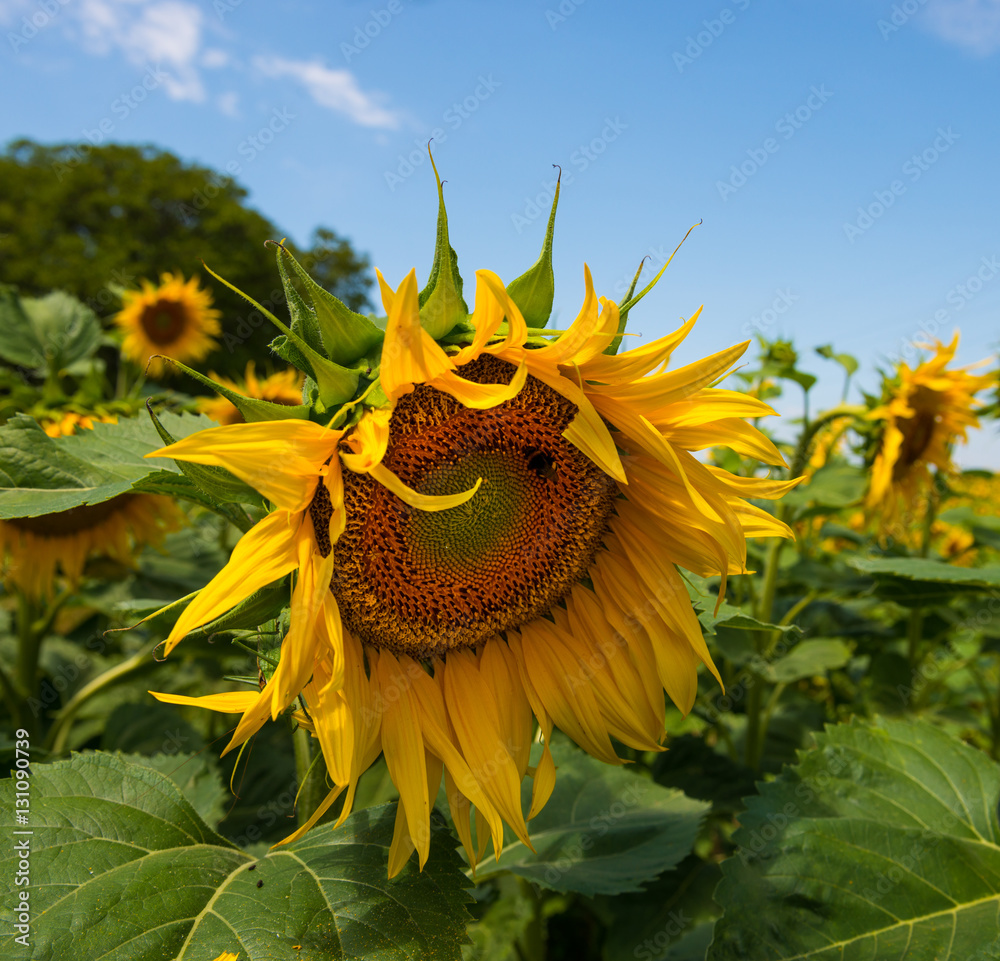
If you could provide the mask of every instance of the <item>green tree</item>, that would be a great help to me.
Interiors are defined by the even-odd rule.
[[[240,374],[248,360],[268,357],[267,344],[276,332],[247,303],[205,274],[200,261],[280,315],[285,311],[272,250],[263,245],[266,240],[280,240],[284,232],[246,204],[247,191],[229,177],[152,146],[65,144],[47,146],[23,139],[12,142],[0,157],[0,281],[16,285],[23,295],[40,295],[57,288],[70,292],[105,318],[119,309],[116,287],[135,287],[143,276],[155,281],[164,270],[201,275],[223,313],[223,343],[204,366],[229,374]],[[306,250],[288,245],[323,286],[355,310],[368,308],[369,261],[332,230],[317,226]]]

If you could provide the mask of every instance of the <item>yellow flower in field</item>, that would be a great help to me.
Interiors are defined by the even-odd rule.
[[[188,437],[149,455],[226,468],[271,501],[275,509],[241,538],[226,568],[187,606],[166,642],[167,648],[262,587],[296,571],[289,628],[277,668],[263,690],[193,698],[159,693],[159,699],[243,714],[227,750],[239,745],[303,694],[307,712],[298,715],[319,740],[334,789],[298,837],[346,790],[341,819],[349,814],[359,777],[381,752],[400,794],[389,875],[397,874],[415,847],[422,867],[430,846],[429,817],[442,777],[458,832],[473,865],[491,837],[499,854],[505,823],[530,846],[519,790],[525,775],[534,777],[529,819],[543,807],[556,781],[549,740],[556,725],[595,757],[619,764],[611,738],[640,750],[660,750],[664,732],[664,690],[684,713],[692,709],[700,663],[719,678],[676,564],[703,576],[745,573],[747,536],[790,536],[789,528],[746,498],[778,498],[797,482],[738,477],[701,462],[693,453],[719,444],[772,464],[784,463],[773,443],[744,420],[774,413],[767,404],[740,393],[709,387],[728,372],[749,345],[741,344],[679,369],[660,371],[698,318],[648,345],[618,355],[604,352],[619,337],[619,307],[596,294],[587,270],[583,308],[561,335],[530,326],[496,274],[480,270],[465,344],[440,345],[426,329],[413,271],[393,290],[379,277],[387,319],[376,382],[333,418],[339,429],[293,419],[218,427]],[[528,763],[536,720],[545,746],[537,767]],[[471,834],[471,808],[481,824],[476,845]]]
[[[53,412],[49,415],[42,417],[40,422],[46,434],[51,437],[70,436],[77,433],[79,429],[91,429],[95,420],[105,423],[116,423],[118,418],[114,415],[103,415],[96,413],[83,414],[72,411]]]
[[[269,375],[262,379],[255,375],[255,364],[251,361],[247,366],[243,383],[238,383],[213,373],[209,376],[219,384],[250,398],[266,400],[280,405],[293,406],[302,404],[302,386],[305,376],[292,368]],[[198,410],[223,425],[240,423],[244,422],[244,417],[235,406],[223,396],[209,398],[200,398],[198,402]]]
[[[97,504],[78,507],[56,513],[0,521],[0,557],[5,558],[3,577],[29,596],[39,598],[52,596],[57,575],[64,576],[72,586],[79,582],[88,558],[109,557],[129,565],[140,546],[161,544],[165,533],[178,527],[183,516],[171,498],[157,495],[127,493]]]
[[[970,368],[947,369],[957,350],[958,336],[957,332],[948,347],[937,341],[934,356],[912,369],[905,363],[900,365],[897,384],[886,403],[870,412],[869,419],[884,421],[884,429],[874,461],[865,506],[870,516],[876,516],[882,530],[896,522],[902,504],[913,505],[921,491],[926,489],[931,465],[944,473],[952,470],[951,452],[956,441],[967,441],[967,429],[979,426],[974,395],[996,381],[995,375],[973,375]]]
[[[219,311],[212,308],[212,297],[208,291],[201,288],[195,276],[185,282],[181,274],[163,273],[159,287],[144,279],[141,291],[126,291],[123,295],[123,307],[115,317],[116,324],[125,334],[122,350],[126,357],[148,371],[154,377],[160,376],[168,369],[163,360],[153,355],[163,355],[180,361],[203,360],[216,346],[215,338],[220,332]]]

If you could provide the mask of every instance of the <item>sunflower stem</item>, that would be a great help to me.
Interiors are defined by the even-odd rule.
[[[125,676],[140,668],[151,666],[156,663],[149,657],[162,640],[153,640],[123,662],[104,672],[82,687],[57,714],[46,739],[46,747],[54,757],[65,752],[73,718],[85,703]]]
[[[296,806],[297,821],[300,826],[306,823],[318,807],[326,793],[325,780],[326,768],[310,734],[304,727],[300,726],[294,731],[293,740],[297,778],[300,786]]]

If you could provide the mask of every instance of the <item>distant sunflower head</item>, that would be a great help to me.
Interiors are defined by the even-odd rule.
[[[271,374],[263,378],[256,376],[255,364],[252,360],[247,365],[242,383],[214,374],[210,375],[216,383],[249,398],[263,400],[283,406],[295,406],[302,404],[302,388],[304,376],[301,372],[291,368]],[[222,425],[241,423],[246,419],[235,405],[224,396],[220,395],[216,397],[198,399],[198,410]]]
[[[220,334],[219,311],[212,308],[212,295],[200,286],[196,276],[185,282],[181,274],[163,273],[159,286],[143,279],[141,290],[123,293],[123,307],[115,317],[115,322],[124,335],[122,350],[125,356],[156,377],[165,373],[166,366],[160,355],[180,361],[201,361],[217,346],[216,337]]]
[[[183,516],[170,498],[154,495],[128,493],[94,505],[86,505],[55,513],[0,521],[0,556],[4,561],[3,578],[32,598],[50,598],[62,578],[72,587],[79,583],[88,561],[106,557],[130,566],[138,551],[145,545],[159,545],[167,532],[178,527]]]
[[[719,444],[779,466],[783,458],[768,438],[745,420],[774,412],[759,399],[713,386],[747,349],[748,341],[676,370],[664,369],[698,316],[653,342],[618,355],[625,315],[653,284],[619,304],[597,296],[585,267],[583,306],[566,331],[550,331],[552,218],[541,259],[527,274],[506,286],[494,272],[477,271],[474,311],[466,309],[441,207],[433,281],[420,292],[412,270],[394,290],[379,276],[386,319],[355,318],[314,289],[314,309],[303,314],[291,292],[292,326],[281,328],[306,343],[322,417],[237,424],[200,432],[150,455],[225,468],[258,490],[275,508],[240,540],[227,567],[185,609],[166,642],[167,652],[186,635],[267,584],[295,571],[290,622],[278,665],[262,690],[196,698],[157,694],[162,700],[242,713],[230,749],[303,697],[298,718],[319,740],[334,789],[299,836],[346,790],[341,819],[349,814],[359,777],[381,753],[401,796],[388,870],[397,873],[415,848],[421,866],[428,857],[431,809],[443,779],[456,830],[473,865],[491,839],[499,854],[505,824],[530,846],[526,822],[544,806],[556,781],[549,740],[556,725],[598,759],[617,765],[616,741],[642,751],[663,749],[666,694],[686,714],[696,698],[699,664],[719,678],[679,568],[722,579],[746,571],[746,537],[791,536],[787,526],[747,498],[778,498],[797,482],[737,476],[702,462],[694,453]],[[521,781],[534,778],[529,810],[521,809]],[[310,346],[306,325],[325,317]],[[532,757],[536,722],[543,750]],[[482,825],[473,841],[472,811]]]
[[[952,453],[955,443],[967,441],[967,430],[978,426],[976,394],[995,382],[995,375],[976,375],[969,367],[948,369],[958,347],[958,333],[948,346],[936,341],[933,357],[912,368],[902,362],[893,379],[886,384],[882,404],[870,412],[869,417],[881,427],[873,459],[870,484],[865,503],[869,516],[876,517],[882,530],[898,522],[903,504],[912,504],[927,489],[932,467],[946,474],[953,470]]]

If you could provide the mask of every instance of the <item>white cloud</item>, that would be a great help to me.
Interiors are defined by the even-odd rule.
[[[210,48],[205,50],[201,58],[201,65],[208,69],[218,69],[229,65],[231,61],[230,55],[226,51],[216,48]]]
[[[76,13],[83,30],[85,46],[93,53],[104,54],[114,49],[120,49],[133,64],[143,67],[154,66],[169,76],[163,85],[171,99],[201,102],[205,99],[205,91],[195,65],[202,43],[203,14],[200,8],[183,0],[83,0]]]
[[[979,56],[987,56],[1000,49],[1000,0],[929,0],[925,11],[924,22],[931,30],[943,39],[966,49]]]
[[[216,102],[221,112],[228,116],[235,117],[239,116],[238,104],[239,102],[239,94],[234,91],[229,91],[218,95]]]
[[[343,114],[362,126],[395,129],[400,124],[397,115],[379,104],[380,96],[367,94],[360,89],[353,74],[349,70],[328,68],[320,60],[306,61],[294,60],[277,57],[257,57],[254,61],[255,67],[269,77],[289,76],[299,81],[306,89],[317,104]]]

